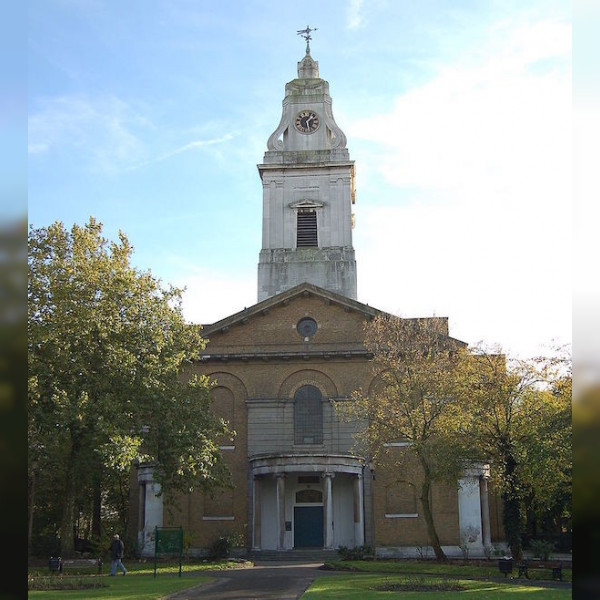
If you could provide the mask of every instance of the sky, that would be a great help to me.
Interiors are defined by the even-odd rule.
[[[349,153],[357,168],[354,240],[357,261],[358,301],[402,317],[448,316],[451,335],[473,346],[481,342],[516,356],[531,356],[572,340],[572,164],[571,3],[565,0],[324,0],[293,3],[262,0],[30,0],[28,8],[28,222],[38,228],[59,220],[68,228],[95,218],[111,240],[122,230],[134,247],[132,263],[168,284],[183,287],[183,313],[189,321],[209,324],[257,303],[257,261],[261,247],[262,188],[256,165],[262,162],[268,138],[279,123],[286,82],[297,77],[297,62],[303,58],[306,44],[296,31],[312,27],[311,56],[319,62],[320,76],[329,82],[335,120],[347,136]]]

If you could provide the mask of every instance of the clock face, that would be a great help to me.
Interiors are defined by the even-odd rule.
[[[296,128],[299,132],[309,134],[317,130],[320,123],[318,115],[313,111],[307,110],[303,110],[297,114],[294,124]]]

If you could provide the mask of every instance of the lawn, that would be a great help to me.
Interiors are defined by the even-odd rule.
[[[100,580],[107,587],[101,587],[71,590],[54,589],[52,590],[28,591],[28,599],[63,600],[67,597],[71,600],[98,600],[102,599],[125,600],[157,600],[181,590],[212,581],[211,577],[205,576],[187,575],[181,578],[175,575],[162,575],[154,579],[153,575],[129,573],[125,577],[121,576],[112,577],[104,576],[90,576],[76,577],[84,583]]]
[[[201,563],[188,563],[182,565],[182,577],[179,577],[179,564],[158,564],[156,577],[154,577],[154,562],[137,563],[125,561],[128,575],[111,577],[106,573],[99,575],[83,571],[67,571],[62,575],[50,575],[47,568],[29,569],[30,588],[32,579],[35,580],[35,587],[44,589],[30,589],[28,593],[28,598],[44,600],[63,600],[68,596],[69,600],[98,600],[102,599],[125,600],[156,600],[184,589],[211,582],[215,579],[207,575],[201,575],[202,571],[219,569],[238,568],[243,565],[226,561]],[[56,589],[62,584],[83,589]]]
[[[473,564],[442,563],[432,560],[425,561],[413,560],[375,560],[373,561],[331,561],[326,564],[335,570],[348,570],[369,573],[414,574],[428,574],[443,575],[467,578],[487,578],[492,579],[503,577],[499,571],[497,561],[492,561],[488,564],[481,565]],[[529,569],[530,580],[551,580],[551,569]],[[563,581],[572,582],[572,572],[570,568],[563,568]],[[515,568],[509,577],[516,578],[519,570]]]
[[[517,600],[519,595],[528,600],[566,600],[572,597],[571,589],[551,589],[530,585],[489,581],[453,579],[465,591],[427,591],[424,597],[423,591],[378,591],[378,587],[384,582],[390,587],[400,584],[431,583],[439,584],[450,579],[428,576],[420,577],[413,575],[406,576],[353,574],[353,575],[318,577],[302,596],[300,600],[392,600],[396,598],[404,600],[457,600],[458,595],[467,595],[478,600]]]
[[[352,573],[342,572],[317,578],[304,594],[301,600],[392,600],[396,598],[427,600],[455,600],[462,594],[478,600],[517,600],[519,595],[525,600],[568,600],[573,596],[570,587],[559,589],[545,588],[534,583],[515,581],[515,572],[511,581],[503,581],[495,562],[483,565],[450,563],[442,564],[432,561],[394,561],[378,560],[374,561],[339,561],[328,563],[329,568],[352,570]],[[31,568],[28,579],[35,581],[35,589],[29,591],[28,598],[46,600],[98,600],[102,599],[123,600],[156,600],[190,587],[209,583],[213,578],[202,572],[208,570],[251,567],[253,563],[223,562],[187,562],[182,565],[183,576],[179,578],[179,564],[160,562],[155,579],[153,562],[126,562],[127,576],[109,577],[107,573],[99,575],[83,571],[79,573],[67,571],[62,575],[50,575],[47,567]],[[81,589],[51,589],[60,582],[67,584],[100,586]],[[571,581],[571,569],[562,572],[565,581]],[[427,588],[427,592],[409,590],[415,588]],[[388,590],[380,589],[383,584]]]

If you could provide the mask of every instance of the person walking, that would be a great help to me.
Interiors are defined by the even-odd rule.
[[[121,569],[123,575],[126,575],[127,571],[122,562],[122,559],[124,551],[124,545],[118,534],[115,534],[112,542],[110,548],[111,557],[111,561],[110,576],[115,576],[118,567],[120,571]]]

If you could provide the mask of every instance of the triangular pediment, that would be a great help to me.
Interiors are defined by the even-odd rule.
[[[289,204],[289,207],[294,210],[298,210],[307,209],[305,210],[320,208],[324,207],[324,203],[319,201],[308,199],[304,199],[302,200],[293,202]]]
[[[237,357],[243,360],[267,360],[271,357],[288,358],[301,354],[305,358],[314,355],[328,357],[340,355],[346,358],[354,356],[367,356],[368,352],[364,345],[363,323],[378,316],[396,316],[345,296],[305,282],[253,305],[203,328],[202,334],[209,342],[204,359],[221,360]],[[298,331],[300,321],[307,317],[316,320],[318,332],[312,337],[303,338]],[[448,338],[448,319],[444,317],[423,317],[443,321]],[[455,339],[456,344],[467,346],[464,342]]]
[[[289,304],[294,299],[311,296],[320,298],[328,304],[339,306],[347,312],[355,312],[363,314],[366,318],[372,318],[379,314],[387,314],[370,306],[306,282],[264,300],[254,305],[209,325],[204,325],[203,334],[206,338],[217,332],[225,332],[233,326],[247,324],[253,317],[264,316],[276,307]]]

